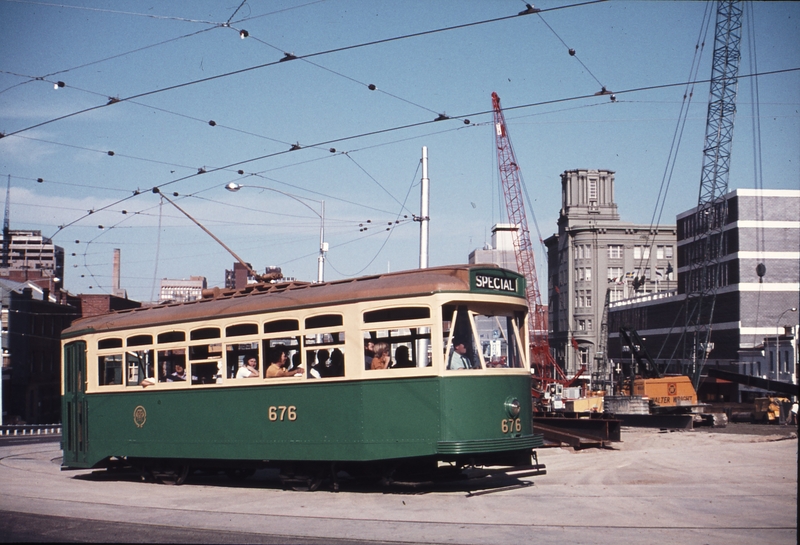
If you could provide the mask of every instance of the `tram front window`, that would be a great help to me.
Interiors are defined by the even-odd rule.
[[[465,305],[448,305],[443,308],[443,322],[445,363],[448,370],[512,368],[522,368],[524,363],[520,350],[519,332],[525,314],[508,310],[500,310],[481,308],[472,309]]]
[[[482,354],[487,368],[519,368],[524,367],[520,355],[518,336],[519,324],[514,316],[502,315],[478,315],[473,316],[480,341]]]
[[[446,306],[443,310],[443,325],[446,360],[446,370],[460,370],[481,369],[481,364],[474,336],[470,313],[464,304],[457,307]]]

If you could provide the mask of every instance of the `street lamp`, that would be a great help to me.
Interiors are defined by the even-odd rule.
[[[320,203],[322,211],[318,212],[297,196],[269,187],[253,185],[247,185],[231,182],[225,185],[225,189],[232,192],[236,192],[245,187],[253,188],[272,191],[288,197],[298,202],[310,210],[321,219],[320,228],[320,241],[318,261],[318,271],[317,282],[324,282],[324,268],[325,254],[328,250],[328,243],[324,242],[324,201],[315,201]]]
[[[776,372],[780,374],[780,359],[779,346],[780,326],[780,322],[784,315],[789,312],[796,312],[798,308],[794,307],[790,308],[785,310],[779,315],[779,317],[776,322],[776,346],[775,348]]]

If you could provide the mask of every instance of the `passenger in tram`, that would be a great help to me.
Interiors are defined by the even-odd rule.
[[[409,353],[409,349],[406,345],[401,345],[396,348],[395,353],[395,360],[394,364],[391,368],[411,368],[415,367],[414,362],[410,360]]]
[[[267,378],[288,377],[303,373],[303,368],[297,368],[290,371],[285,369],[288,360],[285,346],[281,345],[276,345],[270,349],[270,365],[267,369],[266,376]]]
[[[187,377],[184,366],[179,363],[175,363],[173,369],[174,367],[174,371],[167,377],[167,382],[175,382],[186,381]]]
[[[331,377],[339,377],[344,376],[344,355],[339,348],[336,348],[331,351],[329,372]]]
[[[291,361],[288,370],[292,370],[296,368],[299,368],[301,363],[301,356],[299,350],[293,353],[290,359]]]
[[[375,355],[374,352],[374,342],[371,340],[367,340],[365,343],[365,370],[371,370],[372,361]]]
[[[389,351],[389,345],[385,342],[379,342],[374,344],[374,356],[371,363],[371,370],[382,369],[387,369],[391,362]]]
[[[247,359],[247,363],[239,368],[236,374],[236,379],[247,378],[259,378],[260,375],[258,367],[258,362],[256,356],[252,356]]]
[[[325,349],[321,349],[316,352],[316,361],[313,368],[319,376],[319,378],[326,378],[330,376],[329,361],[330,352]]]
[[[447,369],[454,370],[471,369],[472,367],[470,360],[467,354],[467,349],[465,345],[465,341],[463,339],[455,337],[452,342],[453,346],[448,360]]]

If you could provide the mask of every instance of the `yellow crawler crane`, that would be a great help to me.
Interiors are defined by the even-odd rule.
[[[633,395],[647,397],[653,406],[662,407],[690,407],[698,405],[698,397],[691,380],[688,376],[678,375],[680,376],[665,376],[657,378],[635,378],[633,382]]]

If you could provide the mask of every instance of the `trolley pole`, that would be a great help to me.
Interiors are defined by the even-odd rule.
[[[420,253],[419,268],[422,269],[428,268],[429,232],[429,188],[428,169],[427,146],[422,146],[422,173],[421,188],[420,225]]]

